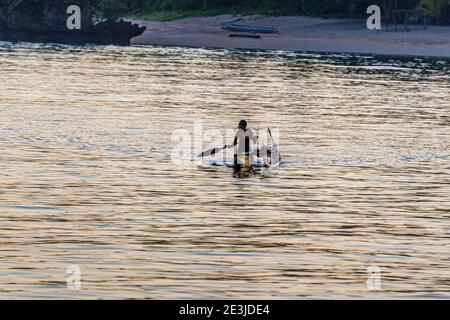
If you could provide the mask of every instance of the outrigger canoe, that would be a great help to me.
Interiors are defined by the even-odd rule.
[[[271,164],[255,163],[250,166],[237,165],[232,163],[226,163],[222,164],[214,162],[209,165],[216,166],[223,166],[232,169],[235,174],[253,174],[262,172],[264,170],[269,170],[277,168],[279,165],[279,163],[275,164]]]
[[[253,163],[248,165],[244,165],[235,163],[225,163],[220,165],[215,162],[211,163],[211,165],[218,166],[224,166],[229,168],[233,168],[235,173],[250,173],[264,169],[268,169],[278,167],[281,162],[281,157],[278,145],[274,142],[270,128],[268,128],[268,133],[271,140],[272,146],[264,146],[260,148],[253,151],[252,154],[254,156],[264,158],[265,162],[261,162]],[[226,146],[220,148],[215,148],[205,151],[198,155],[198,157],[205,157],[212,156],[226,149],[228,147]]]
[[[262,27],[258,27],[246,26],[230,23],[226,23],[222,25],[222,29],[230,31],[239,32],[245,32],[260,33],[269,34],[274,33],[278,33],[278,30],[274,28]]]
[[[269,170],[274,169],[280,166],[281,162],[281,158],[279,153],[279,149],[277,145],[275,145],[271,148],[263,148],[260,150],[258,150],[258,156],[261,155],[260,152],[267,152],[267,150],[270,150],[270,156],[266,160],[268,161],[263,162],[259,161],[248,166],[240,164],[232,163],[222,163],[222,164],[214,162],[210,165],[217,166],[224,166],[233,169],[234,173],[241,174],[250,174],[260,172],[263,170]]]

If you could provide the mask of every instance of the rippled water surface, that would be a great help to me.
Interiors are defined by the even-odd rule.
[[[443,60],[293,53],[144,47],[69,47],[2,43],[0,53],[0,298],[276,298],[450,298],[450,158],[450,62]],[[175,165],[171,155],[178,142],[173,131],[194,133],[194,124],[202,124],[204,132],[230,130],[244,117],[254,129],[270,127],[279,134],[283,163],[278,170],[238,178],[227,168],[191,162]],[[81,269],[81,291],[66,288],[67,268],[73,264]],[[368,266],[381,268],[381,291],[366,285]]]

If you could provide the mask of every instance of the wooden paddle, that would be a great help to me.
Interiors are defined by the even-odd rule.
[[[211,156],[227,148],[227,146],[225,146],[221,148],[215,148],[207,150],[198,155],[197,157],[206,157]]]

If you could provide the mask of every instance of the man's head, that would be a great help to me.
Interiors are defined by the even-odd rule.
[[[247,124],[246,120],[242,120],[239,122],[238,129],[245,130],[247,128]]]

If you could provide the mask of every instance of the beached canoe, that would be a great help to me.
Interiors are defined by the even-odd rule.
[[[278,33],[278,30],[274,28],[258,27],[246,26],[229,23],[226,23],[222,25],[222,29],[230,31],[239,32],[243,32],[264,33],[269,34],[272,33]]]
[[[233,34],[229,34],[229,37],[248,38],[257,39],[259,39],[262,37],[260,35],[252,34],[237,34],[231,33]]]

